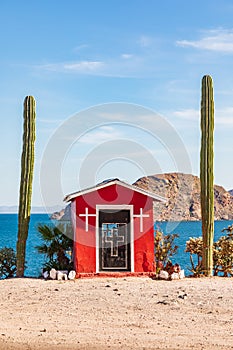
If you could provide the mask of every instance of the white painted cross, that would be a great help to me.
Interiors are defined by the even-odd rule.
[[[143,232],[143,218],[149,217],[151,215],[147,214],[143,214],[143,208],[140,208],[140,213],[139,215],[135,214],[134,213],[133,217],[139,217],[140,221],[140,232]]]
[[[111,247],[111,257],[117,257],[118,255],[118,243],[124,243],[125,241],[124,236],[121,236],[117,234],[119,233],[118,229],[114,229],[115,228],[108,230],[108,228],[105,232],[105,241],[106,243],[110,243]]]
[[[96,217],[96,214],[89,214],[88,211],[88,207],[86,207],[85,210],[85,214],[79,214],[80,217],[85,217],[85,231],[88,232],[88,227],[89,223],[88,218],[91,217]]]

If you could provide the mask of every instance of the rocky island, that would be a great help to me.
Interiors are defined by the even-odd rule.
[[[200,191],[200,181],[199,177],[191,174],[177,173],[166,173],[162,174],[157,174],[140,178],[132,185],[134,185],[153,193],[160,195],[167,198],[167,203],[154,202],[154,221],[196,221],[201,220]],[[225,190],[222,186],[216,185],[214,187],[215,203],[215,220],[233,220],[233,196],[232,194],[233,190],[229,191]],[[70,204],[65,209],[55,212],[51,215],[51,219],[60,220],[69,220],[70,214]]]
[[[159,174],[143,177],[138,180],[133,184],[148,191],[157,193],[157,194],[167,198],[167,203],[154,203],[154,221],[188,221],[201,220],[200,193],[200,181],[199,177],[190,174],[178,173],[166,173],[164,174]],[[215,184],[214,188],[215,202],[215,220],[233,220],[233,196],[221,186]]]

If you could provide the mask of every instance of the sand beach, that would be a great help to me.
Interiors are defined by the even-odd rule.
[[[148,277],[127,277],[125,278],[88,278],[71,281],[57,281],[27,278],[0,280],[1,307],[0,330],[0,350],[16,350],[75,349],[160,349],[233,349],[233,305],[232,300],[233,278],[186,278],[182,280],[166,281],[153,280]]]

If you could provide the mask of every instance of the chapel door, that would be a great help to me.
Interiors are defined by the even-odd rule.
[[[99,253],[100,271],[130,271],[130,210],[108,210],[104,209],[99,211]]]

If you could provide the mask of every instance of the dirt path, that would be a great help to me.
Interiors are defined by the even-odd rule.
[[[155,281],[149,278],[128,277],[115,279],[107,278],[84,279],[73,281],[46,281],[38,279],[15,279],[0,281],[1,306],[0,329],[0,349],[8,350],[31,349],[35,350],[86,349],[174,349],[233,349],[233,305],[232,301],[233,285],[233,279],[228,278],[207,278],[195,279],[189,278],[177,281]]]

